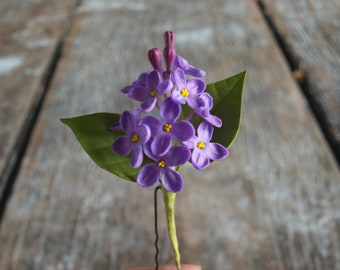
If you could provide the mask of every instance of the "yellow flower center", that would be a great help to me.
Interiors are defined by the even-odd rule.
[[[150,94],[151,97],[155,97],[158,93],[159,92],[155,89],[151,91]]]
[[[165,125],[164,123],[163,130],[166,132],[170,132],[170,131],[172,127],[172,125],[167,123]]]
[[[182,89],[181,90],[181,95],[184,97],[188,97],[189,96],[189,92],[188,89],[184,88]]]
[[[166,166],[166,162],[164,160],[160,160],[157,165],[162,168],[164,168]]]
[[[139,134],[134,134],[131,138],[131,142],[137,143],[140,139],[140,138]]]
[[[204,144],[205,143],[201,141],[197,143],[197,148],[202,149],[203,149],[207,146]]]

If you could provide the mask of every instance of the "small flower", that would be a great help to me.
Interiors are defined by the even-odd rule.
[[[155,136],[153,141],[151,145],[151,149],[153,153],[157,156],[164,155],[168,151],[172,144],[174,139],[180,142],[185,141],[189,139],[193,136],[195,132],[193,127],[191,123],[185,120],[180,121],[176,122],[176,121],[180,115],[181,110],[180,105],[173,102],[170,98],[166,98],[163,102],[160,107],[159,111],[160,115],[160,119],[150,115],[143,118],[141,122],[149,126],[151,133]]]
[[[144,86],[145,88],[146,84],[147,76],[148,76],[150,72],[144,72],[142,73],[141,73],[137,80],[133,81],[131,84],[131,85],[126,86],[121,89],[121,92],[127,94],[134,88],[135,88],[139,86]]]
[[[175,103],[179,104],[183,104],[187,103],[191,108],[199,110],[203,108],[206,104],[204,100],[198,96],[206,89],[206,84],[202,80],[198,79],[191,80],[187,80],[184,73],[182,69],[179,68],[174,71],[172,75],[172,79],[176,87],[172,92],[171,98]]]
[[[137,168],[142,164],[143,160],[143,145],[151,138],[151,133],[150,129],[147,125],[141,124],[139,125],[137,119],[133,113],[129,111],[124,111],[121,116],[120,121],[120,127],[125,131],[127,135],[121,136],[115,140],[112,146],[113,151],[123,156],[127,155],[131,152],[132,154],[130,163],[133,168]]]
[[[175,60],[174,63],[174,68],[180,68],[183,70],[185,74],[190,75],[194,77],[200,78],[205,76],[206,72],[193,66],[189,64],[187,60],[182,57],[178,55],[177,55]]]
[[[158,97],[166,94],[172,89],[173,85],[170,80],[165,80],[163,81],[160,73],[158,70],[154,70],[147,75],[146,82],[146,86],[139,86],[132,89],[128,92],[129,97],[135,100],[143,102],[140,105],[140,109],[145,112],[149,112],[153,109],[156,104]]]
[[[212,125],[216,127],[220,127],[222,126],[222,122],[221,119],[216,116],[211,114],[210,111],[212,109],[213,105],[213,99],[209,93],[205,92],[200,95],[200,97],[205,103],[205,105],[197,109],[195,109],[195,113],[200,116],[206,121]]]
[[[192,137],[191,139],[182,143],[192,150],[191,160],[194,167],[199,170],[202,170],[209,166],[211,160],[219,160],[223,159],[228,156],[229,152],[225,147],[218,143],[211,143],[210,141],[212,137],[213,133],[213,126],[204,120],[199,126],[197,130],[197,136]]]
[[[146,153],[149,157],[155,161],[155,163],[144,165],[139,172],[137,176],[136,182],[142,187],[150,187],[156,184],[160,180],[165,189],[171,192],[178,192],[182,190],[183,186],[183,178],[178,172],[171,168],[172,167],[180,166],[184,164],[189,160],[190,156],[190,151],[184,146],[172,146],[166,154],[158,157],[154,155],[149,151],[146,151]]]

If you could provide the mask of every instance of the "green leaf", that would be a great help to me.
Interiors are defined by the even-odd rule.
[[[123,134],[120,132],[115,132],[108,130],[108,127],[114,123],[119,121],[121,115],[113,113],[96,113],[78,117],[63,119],[60,120],[72,129],[78,141],[93,161],[100,167],[124,179],[135,182],[139,169],[132,168],[130,164],[130,156],[120,156],[112,151],[112,144],[116,138]]]
[[[211,111],[211,114],[215,115],[222,120],[222,128],[214,128],[214,133],[212,141],[217,142],[221,144],[228,149],[235,139],[239,131],[242,109],[242,101],[245,78],[246,78],[246,71],[244,71],[231,77],[221,81],[213,83],[208,85],[206,90],[213,98],[214,105]]]
[[[175,259],[177,270],[180,270],[180,255],[177,236],[176,232],[175,215],[175,203],[176,193],[169,192],[162,186],[164,205],[165,205],[165,209],[167,222],[168,232],[171,244]]]

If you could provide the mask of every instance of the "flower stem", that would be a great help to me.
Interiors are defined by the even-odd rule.
[[[155,261],[156,265],[155,270],[158,270],[159,266],[158,259],[159,250],[158,245],[158,222],[157,205],[157,191],[161,188],[160,185],[156,187],[154,193],[154,216],[155,220],[154,226],[156,238],[155,239],[155,246],[156,250],[155,257]]]

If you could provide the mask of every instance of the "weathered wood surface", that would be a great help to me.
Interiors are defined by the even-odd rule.
[[[297,68],[299,64],[305,70],[306,76],[306,91],[308,91],[315,109],[322,121],[339,159],[340,159],[340,2],[335,0],[312,0],[308,1],[302,0],[280,0],[276,1],[266,0],[262,0],[269,16],[277,29],[279,35],[283,37],[284,45],[291,56]]]
[[[12,171],[18,157],[21,145],[24,140],[35,110],[43,93],[46,82],[46,78],[53,63],[53,56],[68,24],[76,1],[59,0],[53,1],[19,1],[1,0],[0,5],[0,122],[1,127],[0,132],[0,195],[2,195],[7,179]]]
[[[59,122],[59,118],[101,111],[119,112],[124,108],[133,106],[118,90],[134,80],[140,72],[150,68],[146,58],[146,51],[154,46],[163,47],[162,32],[171,29],[177,32],[177,52],[207,71],[206,82],[212,82],[248,69],[241,131],[226,161],[214,164],[204,172],[199,172],[188,166],[182,169],[185,180],[185,189],[177,197],[176,212],[178,231],[183,263],[201,264],[204,269],[340,269],[340,197],[339,169],[304,99],[258,8],[252,0],[178,1],[139,1],[133,4],[104,0],[99,1],[84,1],[78,10],[61,60],[35,129],[14,190],[1,224],[0,237],[0,269],[117,269],[137,265],[153,265],[154,250],[153,215],[153,189],[140,189],[134,184],[123,181],[96,167],[79,146],[71,132]],[[164,218],[160,214],[160,263],[172,263],[171,250],[165,230]]]

